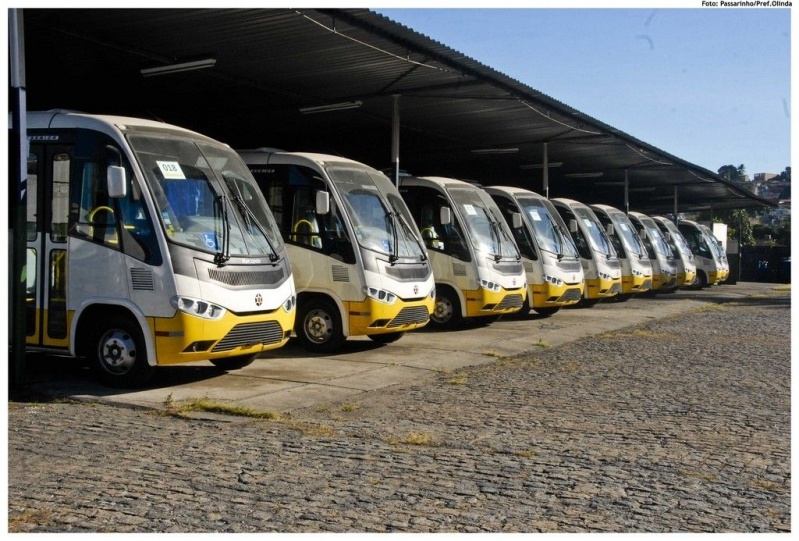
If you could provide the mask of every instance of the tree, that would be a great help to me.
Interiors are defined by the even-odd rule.
[[[784,169],[785,170],[772,180],[776,180],[780,181],[791,182],[791,167],[789,166]]]
[[[748,213],[745,209],[734,209],[730,210],[717,211],[714,216],[714,222],[727,224],[727,235],[728,239],[739,241],[739,228],[740,230],[740,240],[741,246],[755,246],[755,240]]]
[[[737,182],[744,182],[746,174],[745,166],[746,165],[742,164],[737,167],[730,165],[724,165],[718,169],[718,173],[721,177],[725,178],[730,181]]]

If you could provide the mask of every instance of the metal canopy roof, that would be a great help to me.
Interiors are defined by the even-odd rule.
[[[754,196],[706,169],[680,159],[586,115],[402,25],[365,9],[24,9],[28,109],[58,108],[156,118],[204,133],[238,148],[268,147],[339,154],[382,169],[390,166],[393,105],[398,94],[401,111],[400,166],[415,175],[441,175],[492,184],[511,184],[543,193],[543,162],[545,142],[549,166],[549,195],[625,208],[624,189],[625,171],[629,181],[629,209],[653,214],[672,212],[676,185],[680,212],[759,206],[776,206],[773,202]],[[214,67],[144,78],[141,69],[208,58],[216,59]],[[341,110],[306,114],[300,109],[341,103]]]

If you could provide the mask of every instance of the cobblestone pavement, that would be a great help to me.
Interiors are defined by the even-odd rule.
[[[498,358],[496,362],[365,395],[358,402],[317,407],[272,420],[208,413],[177,417],[175,404],[165,404],[163,412],[79,402],[10,402],[8,416],[9,531],[18,532],[304,532],[343,531],[474,532],[790,532],[790,291],[701,308],[683,316],[662,319],[516,358]]]

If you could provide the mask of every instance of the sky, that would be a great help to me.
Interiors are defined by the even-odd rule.
[[[584,113],[678,157],[716,172],[722,165],[744,165],[750,177],[760,172],[779,173],[791,164],[790,9],[766,8],[702,8],[701,1],[679,3],[696,7],[631,9],[608,7],[597,9],[492,8],[374,9],[380,13]]]

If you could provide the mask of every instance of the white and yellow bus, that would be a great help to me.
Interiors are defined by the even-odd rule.
[[[400,179],[400,193],[408,205],[419,228],[430,255],[436,286],[435,310],[431,318],[433,324],[442,328],[454,328],[465,318],[483,317],[489,319],[519,311],[524,304],[527,294],[526,277],[519,251],[497,205],[485,191],[476,185],[455,179],[439,177],[408,177]]]
[[[373,342],[388,343],[398,340],[405,332],[427,325],[434,306],[435,288],[431,264],[412,217],[394,185],[383,173],[356,161],[324,154],[281,152],[262,149],[240,151],[269,203],[287,244],[298,294],[298,310],[295,328],[296,336],[306,349],[313,352],[331,352],[339,350],[348,336],[368,336]]]
[[[617,297],[618,300],[626,300],[634,295],[648,292],[652,286],[652,264],[646,249],[635,228],[625,213],[614,207],[602,204],[589,205],[606,229],[619,257],[622,270],[622,290]]]
[[[721,264],[716,251],[711,245],[712,239],[707,238],[705,232],[700,224],[691,220],[680,219],[677,225],[679,230],[682,234],[695,258],[696,268],[697,274],[693,286],[699,289],[718,284],[720,279]]]
[[[557,212],[548,199],[534,192],[522,188],[503,186],[488,186],[483,189],[494,199],[513,233],[521,254],[528,286],[527,298],[520,312],[526,314],[532,309],[541,316],[551,316],[563,307],[578,303],[582,297],[584,289],[584,275],[578,252],[569,235],[556,219]],[[521,214],[523,227],[517,229],[513,227],[513,214]]]
[[[677,255],[682,264],[677,270],[677,287],[689,287],[693,285],[696,279],[696,260],[687,242],[675,223],[664,216],[653,216],[652,218],[660,229],[670,246],[673,253]]]
[[[48,111],[28,114],[27,241],[27,350],[91,358],[102,381],[115,386],[140,385],[148,380],[157,366],[205,360],[227,370],[247,366],[260,352],[285,345],[294,323],[296,295],[286,251],[269,209],[242,159],[227,146],[199,134],[159,122],[129,118]]]
[[[551,201],[568,227],[580,255],[585,275],[586,288],[581,302],[582,306],[591,306],[605,299],[613,297],[622,292],[621,265],[617,254],[601,223],[590,207],[578,201],[562,198],[555,198]]]
[[[652,294],[659,292],[666,292],[675,290],[677,286],[677,256],[673,253],[664,236],[651,217],[642,213],[632,211],[627,214],[643,241],[652,262],[653,272],[653,286],[651,290]]]
[[[699,223],[699,227],[702,229],[710,247],[714,254],[718,268],[718,283],[720,284],[726,281],[729,276],[730,272],[728,260],[723,246],[720,239],[716,236],[713,230],[707,225]]]

